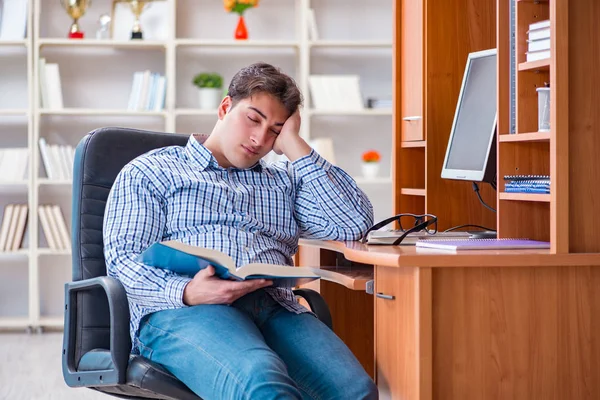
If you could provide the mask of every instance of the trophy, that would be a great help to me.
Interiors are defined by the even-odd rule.
[[[91,4],[91,0],[61,0],[61,4],[68,14],[73,18],[73,22],[70,28],[68,36],[70,38],[82,39],[84,37],[84,33],[80,29],[78,24],[78,20],[84,15],[86,10]]]
[[[142,1],[136,0],[127,0],[127,3],[129,3],[131,10],[134,15],[134,23],[131,34],[131,39],[143,39],[143,35],[140,22],[140,17],[146,5],[153,0]]]
[[[102,40],[103,39],[109,39],[110,37],[110,31],[109,31],[111,20],[111,16],[107,14],[103,14],[98,18],[98,23],[100,27],[96,32],[96,39]]]

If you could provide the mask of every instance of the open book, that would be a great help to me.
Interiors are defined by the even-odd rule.
[[[199,271],[211,265],[215,268],[215,275],[223,279],[245,280],[252,279],[266,279],[273,280],[274,286],[283,287],[292,287],[299,286],[319,278],[312,267],[296,267],[259,263],[246,264],[236,269],[234,261],[231,257],[217,250],[204,248],[186,244],[176,241],[155,242],[139,256],[139,261],[147,265],[172,271],[180,275],[192,277]]]

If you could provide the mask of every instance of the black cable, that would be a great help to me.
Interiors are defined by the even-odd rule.
[[[489,231],[496,232],[496,230],[479,225],[473,224],[464,224],[462,225],[456,226],[445,230],[442,232],[450,232],[461,228],[468,227],[475,227],[480,228],[480,229]]]
[[[476,193],[479,200],[483,206],[494,212],[496,212],[496,210],[485,203],[482,198],[479,192],[479,187],[477,183],[476,182],[472,182],[473,189]]]

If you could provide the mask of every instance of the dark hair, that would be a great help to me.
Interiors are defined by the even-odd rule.
[[[294,80],[283,72],[278,68],[263,62],[259,62],[243,68],[234,75],[228,88],[228,94],[232,99],[232,106],[235,106],[239,101],[250,97],[255,94],[263,92],[271,95],[280,101],[286,108],[291,116],[303,102],[303,98],[301,93]]]

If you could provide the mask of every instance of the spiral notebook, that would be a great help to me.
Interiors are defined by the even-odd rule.
[[[546,249],[550,248],[550,242],[537,241],[526,239],[519,239],[501,238],[499,239],[430,239],[417,241],[416,246],[422,248],[428,248],[448,250],[486,250],[505,249],[509,250],[514,249]]]

